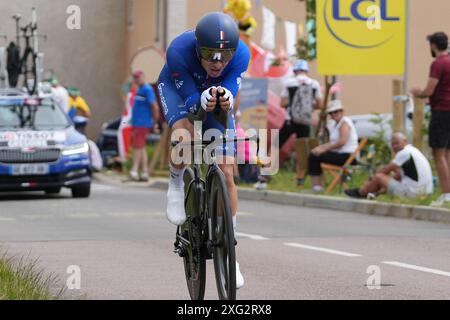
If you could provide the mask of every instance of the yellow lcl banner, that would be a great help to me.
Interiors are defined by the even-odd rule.
[[[317,0],[317,45],[318,73],[324,75],[404,75],[405,62],[406,12],[406,0]]]

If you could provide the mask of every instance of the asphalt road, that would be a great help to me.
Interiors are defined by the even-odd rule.
[[[241,201],[239,206],[238,233],[238,257],[247,285],[237,293],[240,299],[450,299],[450,225],[372,216],[336,211],[302,208],[250,201]],[[181,260],[172,251],[175,229],[165,219],[165,193],[154,189],[94,184],[91,198],[87,200],[72,199],[68,190],[57,196],[46,196],[40,193],[20,194],[0,194],[0,250],[17,257],[39,258],[39,266],[59,277],[59,286],[65,286],[68,266],[79,266],[81,271],[81,290],[66,290],[67,297],[90,299],[189,299]],[[208,262],[207,299],[217,299],[212,263]],[[379,287],[371,279],[378,275],[381,282]]]

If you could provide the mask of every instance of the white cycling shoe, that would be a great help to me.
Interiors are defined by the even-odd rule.
[[[240,288],[244,287],[245,283],[244,278],[240,270],[240,267],[238,262],[236,260],[236,289],[240,289]]]
[[[173,224],[177,226],[184,224],[186,220],[186,216],[184,204],[184,187],[177,186],[169,182],[169,186],[167,196],[167,219]]]

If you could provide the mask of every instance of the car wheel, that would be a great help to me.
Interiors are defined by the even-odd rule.
[[[91,184],[89,183],[85,184],[84,184],[73,186],[71,189],[73,198],[88,198],[90,195]]]
[[[45,193],[49,195],[54,194],[59,194],[61,191],[61,187],[56,187],[54,188],[50,188],[45,190]]]

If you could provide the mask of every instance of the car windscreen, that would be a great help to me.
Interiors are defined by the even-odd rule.
[[[43,100],[37,105],[31,105],[16,103],[5,104],[5,103],[0,104],[0,130],[19,130],[23,129],[44,130],[58,130],[66,128],[70,126],[70,123],[63,111],[59,108],[50,100]]]

